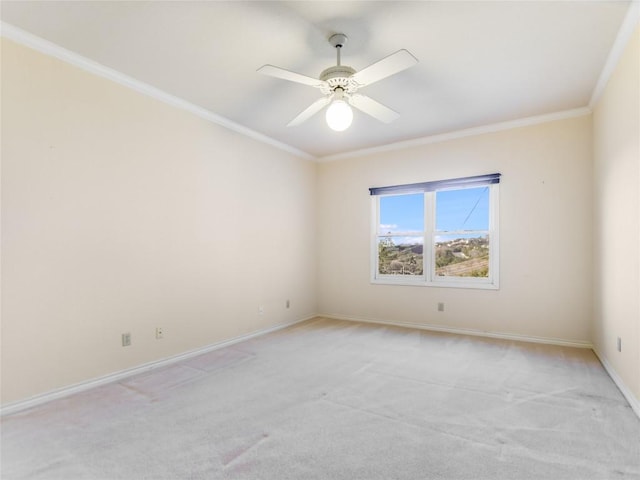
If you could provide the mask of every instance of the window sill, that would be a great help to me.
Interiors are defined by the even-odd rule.
[[[448,281],[439,281],[431,282],[427,281],[422,277],[412,279],[406,278],[375,278],[370,281],[371,284],[376,285],[406,286],[427,287],[456,288],[467,289],[499,290],[499,285],[491,282],[471,282],[458,280]]]

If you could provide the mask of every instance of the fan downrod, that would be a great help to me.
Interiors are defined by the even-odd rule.
[[[350,78],[356,71],[351,67],[345,65],[341,65],[341,49],[347,41],[347,36],[342,33],[338,33],[332,35],[328,40],[331,45],[336,48],[337,60],[337,65],[328,68],[321,72],[320,78],[324,83],[320,88],[321,92],[326,95],[332,95],[338,87],[348,94],[355,93],[359,86],[355,81]]]

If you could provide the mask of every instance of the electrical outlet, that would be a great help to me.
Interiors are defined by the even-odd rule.
[[[617,337],[617,351],[620,352],[621,352],[621,337]]]
[[[263,315],[264,313],[264,308],[265,307],[261,306],[259,308],[259,315]]]
[[[286,301],[286,308],[289,309],[290,307],[290,301],[288,298]]]
[[[439,302],[437,305],[437,310],[440,312],[444,312],[445,307],[443,302]]]
[[[129,333],[123,333],[122,336],[122,346],[130,346],[131,344],[131,334]]]
[[[162,327],[157,327],[156,330],[156,339],[163,339],[163,331]]]

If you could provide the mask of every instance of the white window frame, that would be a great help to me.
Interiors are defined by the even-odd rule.
[[[394,232],[388,235],[381,235],[379,231],[380,219],[380,198],[421,192],[392,193],[377,195],[372,195],[371,240],[371,284],[395,285],[484,289],[499,289],[499,182],[485,186],[489,188],[489,230],[436,232],[435,204],[437,192],[447,190],[459,190],[467,188],[478,188],[474,185],[446,187],[423,192],[424,203],[423,275],[395,275],[379,274],[378,261],[378,241],[380,237],[405,236],[414,235],[421,232]],[[489,237],[489,277],[462,277],[440,276],[435,275],[435,238],[437,234],[466,234],[486,231]]]

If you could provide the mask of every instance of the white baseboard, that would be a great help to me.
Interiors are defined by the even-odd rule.
[[[428,325],[405,322],[394,322],[370,318],[328,314],[315,314],[291,322],[280,324],[226,340],[194,350],[93,379],[32,397],[24,400],[8,404],[0,408],[0,416],[10,415],[26,409],[77,393],[120,380],[155,369],[166,366],[209,352],[239,343],[243,341],[283,329],[296,324],[318,317],[322,317],[339,320],[363,322],[450,333],[529,342],[593,349],[605,369],[629,403],[636,414],[640,417],[640,402],[627,387],[612,367],[589,342],[564,340],[560,339],[481,331],[470,329],[451,328],[435,325]]]
[[[626,385],[610,363],[606,359],[603,355],[600,354],[596,348],[592,349],[596,355],[608,374],[614,382],[625,398],[628,402],[635,413],[640,419],[640,401]]]
[[[173,356],[144,364],[139,366],[82,382],[31,397],[27,399],[0,406],[0,416],[10,415],[54,400],[62,398],[100,386],[169,365],[209,352],[226,347],[300,323],[316,317],[315,314],[294,321],[280,324],[246,334]]]
[[[592,343],[587,341],[558,339],[559,338],[539,337],[516,334],[476,330],[472,329],[445,327],[446,326],[427,324],[420,324],[408,322],[398,322],[379,319],[374,319],[363,317],[329,314],[318,314],[318,316],[332,319],[372,323],[433,331],[456,334],[477,336],[535,343],[593,349]]]
[[[605,369],[605,370],[614,382],[630,405],[635,414],[640,418],[640,402],[626,385],[610,364],[597,350],[592,343],[584,341],[568,340],[544,337],[535,337],[523,335],[481,331],[470,329],[450,328],[437,325],[430,325],[418,324],[407,322],[393,322],[384,320],[350,316],[329,314],[320,314],[317,316],[338,320],[353,321],[420,329],[457,334],[470,335],[519,341],[592,349]]]

